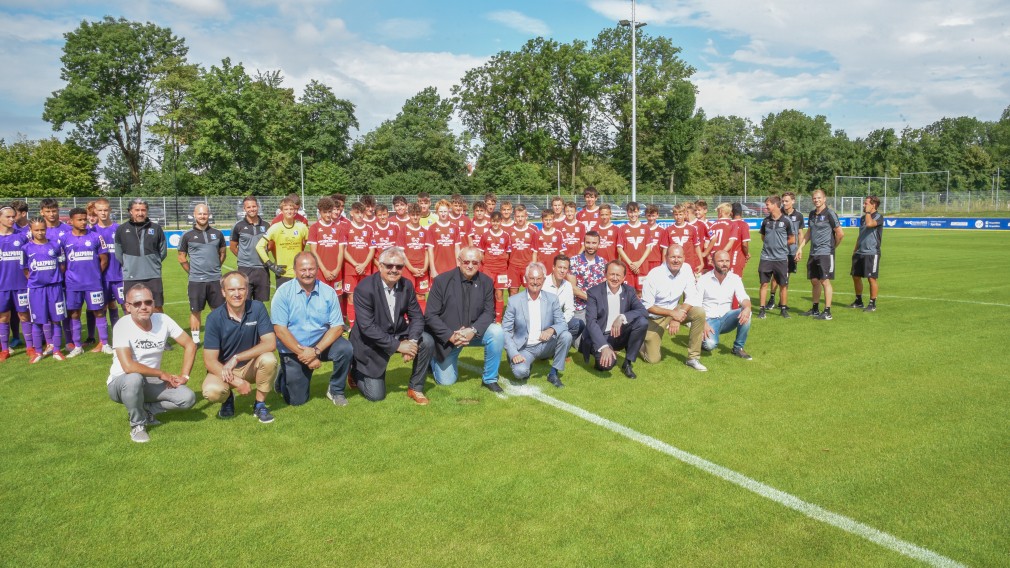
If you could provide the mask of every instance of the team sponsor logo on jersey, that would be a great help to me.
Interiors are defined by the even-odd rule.
[[[85,262],[90,261],[94,259],[94,251],[88,250],[82,250],[78,251],[71,251],[67,256],[67,260],[71,262]]]
[[[641,245],[645,238],[644,236],[639,236],[637,237],[627,237],[625,240],[631,244],[633,248],[637,248]]]
[[[3,261],[20,261],[22,257],[22,252],[19,250],[12,251],[3,251],[0,257]]]

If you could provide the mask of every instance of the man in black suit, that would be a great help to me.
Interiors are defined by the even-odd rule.
[[[439,274],[432,283],[427,302],[425,317],[426,331],[434,338],[435,352],[431,366],[436,383],[443,385],[453,385],[458,379],[458,357],[464,346],[484,346],[483,386],[496,394],[504,392],[497,383],[499,366],[504,345],[504,335],[501,325],[494,323],[495,315],[493,281],[479,270],[483,254],[477,247],[463,247],[458,254],[458,268]]]
[[[373,401],[383,400],[386,394],[385,375],[389,359],[396,353],[401,353],[405,362],[412,361],[412,370],[407,395],[421,406],[430,403],[424,393],[425,376],[434,351],[434,342],[431,336],[424,332],[424,317],[411,282],[400,275],[405,265],[405,253],[401,247],[390,247],[379,255],[379,272],[367,277],[358,284],[353,298],[356,320],[349,337],[354,353],[352,375],[364,398]]]
[[[587,332],[591,344],[590,351],[583,352],[588,362],[588,352],[594,353],[596,361],[596,369],[605,371],[613,368],[616,363],[616,350],[626,349],[626,358],[621,370],[630,379],[637,378],[632,367],[643,344],[648,326],[646,309],[638,298],[635,289],[624,283],[626,268],[620,261],[613,260],[606,265],[606,281],[589,289],[587,293]]]

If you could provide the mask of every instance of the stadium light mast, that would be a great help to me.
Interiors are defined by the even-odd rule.
[[[630,27],[631,35],[632,67],[632,150],[631,181],[631,201],[637,201],[637,51],[636,38],[638,29],[647,25],[645,22],[636,22],[636,1],[632,0],[632,7],[631,20],[620,20],[618,25]]]

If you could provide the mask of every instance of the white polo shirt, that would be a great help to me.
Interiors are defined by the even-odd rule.
[[[690,266],[685,263],[676,275],[672,273],[665,262],[662,264],[652,269],[646,277],[643,284],[642,301],[644,306],[647,310],[653,306],[672,310],[680,304],[683,297],[683,302],[692,306],[701,306],[701,297],[699,293],[694,275]],[[648,315],[655,320],[662,317],[651,313]]]
[[[734,297],[741,303],[750,299],[746,292],[742,279],[732,271],[728,272],[720,284],[714,270],[706,273],[699,277],[698,286],[702,299],[702,306],[708,319],[721,317],[731,310]]]

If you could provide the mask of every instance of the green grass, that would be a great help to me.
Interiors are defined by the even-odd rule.
[[[337,409],[323,397],[325,373],[317,373],[310,404],[295,408],[270,395],[275,423],[259,425],[242,399],[235,420],[218,421],[215,407],[201,399],[191,412],[163,415],[146,446],[130,443],[125,412],[105,395],[108,356],[88,355],[62,363],[49,360],[28,368],[21,351],[0,367],[0,411],[6,428],[0,444],[0,563],[12,566],[91,565],[149,565],[566,566],[770,565],[911,566],[916,562],[778,505],[630,440],[526,397],[495,398],[471,374],[454,387],[427,386],[432,405],[418,408],[405,395],[408,368],[394,364],[388,400],[372,405],[352,391],[349,407]],[[1003,361],[1010,304],[1010,250],[1002,233],[892,230],[885,233],[879,311],[870,315],[840,307],[852,300],[850,279],[845,275],[854,234],[850,230],[840,253],[833,322],[771,317],[755,322],[747,348],[756,359],[747,363],[722,352],[703,358],[711,371],[702,375],[682,366],[687,336],[666,341],[666,359],[658,365],[637,364],[638,381],[604,376],[572,364],[563,376],[567,388],[554,390],[543,379],[547,367],[537,366],[531,381],[546,393],[828,509],[969,565],[1006,565],[1010,535],[1010,419],[1010,390]],[[186,325],[182,271],[170,261],[167,288],[169,314]],[[809,307],[809,284],[795,279],[790,304],[797,312]],[[745,280],[757,297],[756,250]],[[181,352],[166,353],[168,368],[177,367]],[[478,365],[479,351],[467,350],[464,359]],[[199,393],[199,365],[192,386]]]

